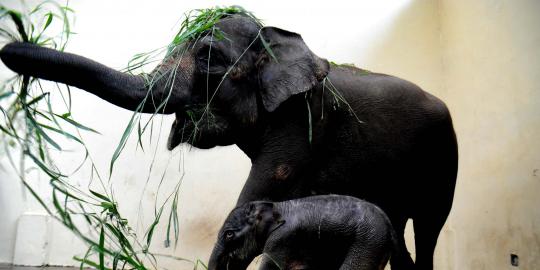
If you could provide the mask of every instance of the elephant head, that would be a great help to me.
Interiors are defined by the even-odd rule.
[[[83,57],[36,46],[32,44],[16,42],[6,45],[0,52],[0,57],[7,67],[18,73],[72,85],[92,93],[109,102],[126,109],[147,113],[176,114],[169,137],[168,146],[169,150],[186,141],[198,148],[209,148],[219,145],[235,144],[249,130],[254,130],[265,116],[275,110],[291,96],[310,90],[328,74],[329,63],[312,53],[298,34],[272,27],[263,27],[252,17],[241,14],[225,15],[217,21],[215,25],[197,38],[178,45],[151,73],[143,75],[133,75],[120,72]],[[213,34],[218,29],[222,36],[218,38]]]
[[[262,253],[266,240],[271,232],[272,232],[284,223],[280,219],[280,214],[274,210],[274,204],[270,202],[257,201],[248,203],[234,209],[228,216],[218,235],[217,242],[212,252],[208,266],[208,270],[232,269],[245,269],[256,256]]]

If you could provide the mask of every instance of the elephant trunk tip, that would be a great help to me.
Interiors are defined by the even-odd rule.
[[[9,43],[0,49],[0,58],[5,65],[10,69],[15,72],[26,75],[33,75],[32,73],[36,70],[35,65],[40,62],[36,61],[42,59],[48,51],[52,51],[52,49],[44,48],[32,43],[15,41],[10,43]]]
[[[15,60],[15,56],[19,53],[17,53],[20,47],[23,42],[13,42],[6,44],[6,45],[0,49],[0,58],[2,61],[8,68],[13,69],[13,63]]]

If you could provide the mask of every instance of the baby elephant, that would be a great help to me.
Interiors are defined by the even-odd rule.
[[[390,221],[382,210],[368,202],[348,196],[325,195],[280,202],[250,202],[233,210],[229,215],[219,233],[217,242],[210,259],[208,270],[227,270],[245,269],[256,256],[263,254],[263,259],[260,269],[264,270],[275,269],[323,269],[327,270],[338,269],[357,269],[362,270],[383,269],[392,253],[396,252],[395,236]]]

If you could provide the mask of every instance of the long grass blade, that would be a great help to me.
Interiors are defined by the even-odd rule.
[[[102,253],[102,250],[104,250],[105,238],[104,228],[105,227],[101,226],[101,229],[99,241],[99,249],[100,247],[101,252],[99,252],[99,269],[101,270],[105,270],[105,264],[104,257],[105,255],[103,251]]]

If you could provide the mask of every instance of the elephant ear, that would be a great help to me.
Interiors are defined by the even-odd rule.
[[[299,34],[272,27],[264,27],[261,31],[261,37],[264,47],[266,47],[265,53],[269,56],[259,65],[259,78],[261,89],[261,95],[263,104],[266,110],[270,112],[274,111],[283,102],[293,95],[305,92],[311,89],[327,75],[329,70],[329,64],[327,60],[318,57],[308,48]]]

